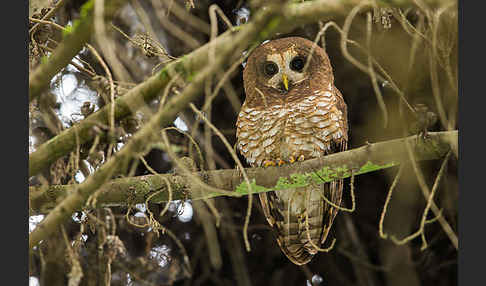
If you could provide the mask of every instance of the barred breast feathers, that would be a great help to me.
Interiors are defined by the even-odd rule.
[[[265,159],[275,159],[279,158],[285,160],[294,153],[298,155],[302,154],[306,159],[313,158],[340,150],[331,150],[333,141],[342,145],[343,141],[347,141],[347,133],[346,110],[339,108],[339,101],[343,100],[338,96],[330,83],[327,89],[314,91],[314,94],[296,102],[269,106],[248,107],[245,102],[238,117],[237,124],[237,148],[251,166],[261,166]]]

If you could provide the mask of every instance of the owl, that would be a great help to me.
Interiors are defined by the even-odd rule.
[[[289,37],[270,41],[259,46],[249,56],[243,72],[243,78],[246,98],[237,119],[237,148],[252,167],[264,167],[284,164],[318,157],[347,149],[348,136],[347,107],[339,90],[335,87],[332,69],[328,56],[323,49],[306,39],[298,37]],[[261,205],[268,222],[275,231],[278,244],[283,252],[294,264],[301,265],[308,263],[325,241],[338,210],[330,205],[323,199],[323,195],[336,205],[340,205],[344,181],[340,180],[329,183],[285,190],[273,191],[259,194]]]

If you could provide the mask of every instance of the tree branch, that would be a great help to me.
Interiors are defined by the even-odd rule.
[[[83,5],[81,9],[81,18],[74,21],[72,32],[64,34],[64,39],[57,47],[47,61],[41,63],[29,77],[29,101],[31,101],[42,93],[49,85],[51,79],[67,65],[71,62],[72,58],[80,52],[84,45],[91,38],[93,27],[93,6],[94,0],[91,0]],[[125,2],[121,0],[108,1],[107,7],[105,7],[105,16],[107,20],[111,20],[117,10]]]
[[[75,186],[68,196],[59,203],[55,207],[29,235],[29,247],[32,248],[55,231],[58,225],[68,218],[76,210],[81,208],[89,197],[95,193],[103,184],[113,176],[126,170],[131,160],[139,155],[147,145],[161,137],[153,130],[159,130],[174,121],[179,111],[199,96],[204,87],[205,78],[213,75],[228,63],[232,54],[241,54],[248,43],[255,41],[264,41],[260,31],[272,31],[275,27],[273,23],[276,17],[280,14],[283,7],[278,5],[272,5],[254,15],[254,25],[246,27],[235,36],[232,42],[221,48],[217,56],[211,64],[195,75],[193,80],[179,95],[174,97],[168,102],[137,132],[131,138],[122,149],[111,157],[95,172],[81,184]]]
[[[416,160],[426,160],[439,159],[447,153],[451,145],[457,144],[458,136],[458,131],[449,131],[445,132],[429,132],[430,137],[423,141],[415,136],[375,143],[346,151],[333,154],[317,159],[313,159],[302,162],[280,167],[256,168],[247,168],[246,171],[250,179],[255,180],[253,192],[263,192],[278,188],[286,188],[290,184],[300,180],[295,174],[306,174],[309,178],[316,170],[321,172],[323,181],[331,181],[336,178],[345,178],[350,176],[352,170],[355,175],[362,174],[395,166],[403,162],[408,162],[409,158],[405,144],[405,139],[409,142],[416,154]],[[191,180],[184,176],[177,174],[162,174],[116,179],[101,186],[96,207],[142,203],[152,194],[159,192],[150,202],[166,202],[168,198],[166,179],[170,182],[173,200],[189,199],[198,199],[222,196],[218,193],[206,193],[203,198],[197,185],[191,183]],[[45,188],[41,187],[30,187],[29,195],[31,212],[36,213],[45,213],[56,206],[57,202],[73,191],[74,185],[57,185]],[[248,194],[245,183],[238,170],[232,169],[223,169],[204,172],[198,172],[192,173],[214,188],[229,190],[237,190],[240,195]],[[194,187],[199,190],[193,193],[198,195],[191,196]],[[294,182],[287,178],[294,177]],[[298,182],[299,185],[306,182]]]
[[[197,72],[208,64],[209,44],[206,44],[193,52],[169,64],[161,71],[133,88],[115,101],[115,119],[119,120],[136,111],[146,103],[156,98],[161,90],[167,85],[172,77],[179,72],[185,80],[192,78]],[[76,143],[83,144],[89,142],[97,135],[92,128],[97,124],[108,124],[111,107],[107,105],[74,126],[62,132],[38,147],[36,151],[29,155],[29,177],[37,174],[61,157],[66,155],[76,148]],[[261,30],[259,37],[263,40],[268,38],[277,33],[289,32],[299,26],[315,22],[318,20],[327,21],[346,14],[362,0],[349,0],[345,1],[331,0],[325,1],[315,1],[289,5],[279,16],[274,18],[272,29]],[[256,24],[252,21],[240,27],[238,34],[231,30],[224,33],[211,42],[211,46],[215,48],[215,54],[219,54],[226,46],[231,44],[242,29],[257,29]],[[29,80],[30,96],[37,93],[31,83],[37,76],[43,77],[46,71],[40,72],[40,66]],[[452,0],[429,0],[423,2],[432,6],[436,6],[442,3],[448,3]],[[387,5],[396,4],[404,7],[411,5],[411,1],[389,1]],[[231,59],[238,58],[239,54],[234,53]],[[186,106],[178,106],[176,112],[181,110]],[[241,43],[246,47],[250,46],[250,42]],[[54,56],[59,52],[55,52],[49,62],[54,60]]]

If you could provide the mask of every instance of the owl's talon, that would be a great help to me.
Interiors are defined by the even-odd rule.
[[[240,179],[243,178],[243,173],[241,169],[240,169],[238,165],[235,166],[236,173],[237,171],[238,176]]]
[[[293,156],[292,154],[289,158],[289,163],[301,162],[305,160],[305,159],[304,155],[300,155],[297,159],[295,153]]]
[[[276,165],[275,161],[271,160],[265,160],[263,163],[263,167],[276,166]]]

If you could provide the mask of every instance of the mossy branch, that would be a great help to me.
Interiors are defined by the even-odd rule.
[[[363,174],[392,167],[409,160],[404,140],[408,140],[415,152],[417,160],[427,160],[438,159],[444,156],[453,144],[457,144],[458,136],[458,131],[449,131],[445,132],[431,132],[426,140],[421,139],[416,136],[369,144],[343,152],[333,154],[317,159],[313,159],[302,162],[280,167],[256,168],[247,168],[246,172],[252,181],[252,192],[264,192],[272,190],[304,186],[314,182],[328,182],[338,178],[346,178],[351,176],[351,172],[355,175]],[[186,199],[198,199],[222,196],[222,193],[207,193],[203,196],[199,190],[192,195],[193,188],[198,188],[187,177],[177,174],[162,174],[116,179],[101,186],[96,207],[141,203],[145,202],[146,198],[157,192],[150,202],[164,202],[168,201],[167,181],[170,182],[173,200]],[[58,185],[45,188],[39,187],[30,187],[30,207],[32,213],[45,213],[56,206],[57,202],[73,191],[74,185]],[[203,172],[197,172],[193,174],[215,188],[235,191],[240,195],[248,195],[248,188],[238,170],[232,169],[226,169]]]
[[[255,15],[253,26],[248,26],[234,37],[232,42],[222,48],[212,63],[196,74],[190,84],[177,96],[170,99],[139,131],[134,134],[121,150],[112,156],[95,172],[91,175],[81,184],[75,185],[73,191],[68,194],[42,221],[29,235],[29,245],[31,249],[41,241],[51,235],[63,221],[67,219],[76,210],[82,208],[88,198],[101,188],[105,182],[117,174],[125,172],[129,165],[130,160],[137,158],[147,145],[155,141],[159,138],[153,130],[159,130],[174,121],[179,111],[197,98],[204,89],[205,80],[229,63],[232,54],[241,54],[248,43],[263,40],[259,37],[261,28],[267,28],[270,23],[282,9],[282,7],[273,5]]]
[[[29,77],[29,102],[40,95],[43,91],[47,89],[52,78],[71,62],[72,58],[77,55],[88,41],[93,33],[93,14],[94,0],[92,0],[87,2],[82,6],[80,14],[80,19],[75,20],[72,27],[68,31],[63,34],[64,38],[62,42],[57,47],[48,59],[40,64]],[[107,2],[105,9],[105,17],[107,21],[111,20],[115,13],[125,1],[123,0],[112,0]]]
[[[318,20],[325,21],[335,19],[346,14],[356,5],[362,2],[361,0],[327,0],[325,1],[314,1],[286,6],[285,10],[280,13],[278,17],[274,17],[272,24],[265,28],[260,27],[253,21],[239,27],[238,31],[230,30],[224,33],[211,42],[211,46],[215,49],[215,54],[219,54],[226,46],[231,44],[241,31],[251,29],[261,29],[258,37],[241,45],[246,48],[255,42],[260,42],[278,33],[288,32],[302,25],[312,23]],[[196,73],[208,64],[209,44],[206,44],[193,52],[169,64],[161,71],[133,88],[115,101],[115,120],[119,120],[141,108],[145,103],[155,99],[166,86],[175,74],[180,74],[186,81],[192,79]],[[29,177],[37,174],[61,157],[76,149],[76,143],[83,144],[93,140],[97,134],[92,128],[97,124],[108,124],[110,109],[107,105],[74,126],[62,132],[37,148],[29,157]],[[40,83],[47,83],[63,66],[67,65],[72,57],[80,50],[82,45],[86,40],[86,34],[82,37],[77,33],[90,33],[92,27],[87,25],[87,32],[78,27],[70,35],[84,40],[72,47],[76,52],[71,55],[58,51],[63,47],[58,47],[49,60],[46,67],[41,66],[34,72],[29,80],[29,94],[30,98],[39,93]],[[397,4],[404,7],[413,5],[411,1],[386,1],[386,5]],[[452,0],[428,0],[423,3],[435,6]],[[230,60],[235,60],[241,55],[234,52]],[[178,112],[186,106],[178,106]],[[64,60],[58,59],[62,54]],[[91,25],[92,20],[85,22]],[[66,43],[71,42],[66,38]]]

